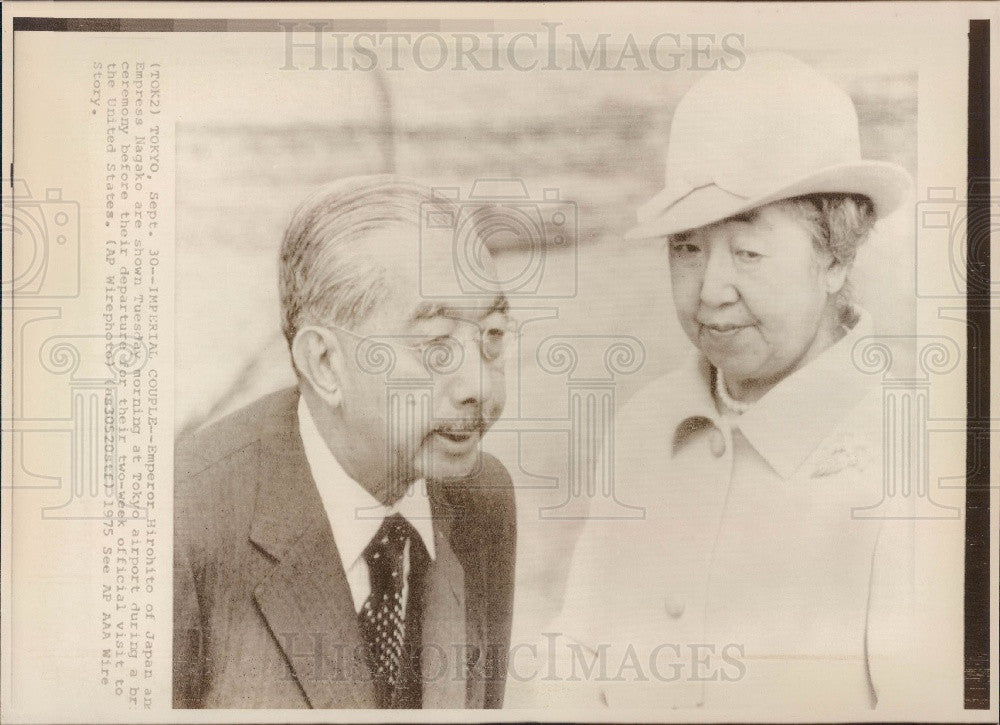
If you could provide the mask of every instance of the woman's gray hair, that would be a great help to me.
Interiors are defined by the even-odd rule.
[[[835,262],[850,267],[855,261],[859,247],[867,240],[876,220],[875,205],[867,196],[843,193],[824,193],[791,198],[776,203],[790,209],[810,230],[814,247],[820,254],[829,255]],[[842,324],[853,325],[855,321],[849,279],[838,294],[836,301]]]
[[[435,211],[451,212],[453,203],[434,194],[432,189],[416,182],[387,175],[349,177],[322,187],[304,200],[295,211],[286,229],[280,251],[279,284],[283,333],[290,347],[299,328],[305,324],[331,324],[351,329],[367,320],[389,293],[385,270],[363,242],[370,233],[401,225],[412,226],[417,245],[423,205],[431,205]]]

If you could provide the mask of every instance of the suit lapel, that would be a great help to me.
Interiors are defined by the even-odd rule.
[[[481,630],[483,622],[477,602],[469,600],[465,571],[451,543],[454,511],[445,503],[440,491],[432,487],[431,497],[434,522],[436,555],[428,570],[425,586],[422,645],[423,708],[481,708],[483,684],[477,674],[481,667],[483,634]]]
[[[464,708],[466,696],[466,664],[467,654],[466,607],[463,570],[448,541],[439,528],[435,525],[435,541],[436,555],[428,570],[425,585],[422,643],[423,708]]]
[[[363,654],[363,646],[351,594],[326,514],[307,462],[298,429],[296,392],[292,390],[279,398],[262,431],[257,501],[250,539],[275,561],[275,566],[254,591],[255,600],[311,707],[372,709],[378,706]],[[467,599],[464,569],[451,544],[452,513],[439,497],[432,495],[436,557],[429,565],[425,581],[422,644],[423,708],[482,707],[483,693],[484,603],[474,595]]]
[[[311,477],[298,431],[296,408],[298,396],[292,391],[282,397],[265,425],[261,441],[260,476],[251,539],[262,550],[277,561],[274,568],[253,592],[256,602],[310,705],[315,708],[376,708],[375,695],[368,676],[355,611],[346,577],[319,494]]]
[[[487,653],[485,649],[486,637],[486,605],[484,592],[477,586],[473,587],[467,578],[465,582],[466,610],[466,629],[469,658],[467,690],[465,708],[480,709],[484,707],[486,669],[485,664]],[[470,571],[485,572],[487,564],[482,549],[476,549],[477,561],[471,566]]]

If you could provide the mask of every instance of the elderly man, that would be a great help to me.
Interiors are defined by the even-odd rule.
[[[320,189],[297,209],[285,233],[279,262],[282,322],[298,384],[254,403],[176,445],[176,496],[174,707],[249,708],[496,708],[502,704],[512,602],[515,525],[511,479],[502,464],[479,450],[482,437],[504,406],[504,357],[509,325],[505,295],[480,281],[481,294],[453,296],[455,272],[450,240],[422,233],[422,214],[447,218],[455,210],[418,184],[387,177],[357,177]]]

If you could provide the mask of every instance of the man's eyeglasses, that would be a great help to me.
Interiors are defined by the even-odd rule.
[[[467,321],[461,321],[464,326],[475,328],[464,334],[448,334],[431,337],[417,334],[395,335],[364,335],[337,325],[326,325],[373,345],[387,344],[407,350],[430,369],[436,372],[452,372],[458,368],[464,358],[465,352],[470,343],[475,343],[483,360],[489,364],[505,360],[511,349],[511,342],[517,333],[517,322],[508,318],[501,321],[483,326]],[[416,340],[416,342],[404,342],[404,340]],[[371,356],[369,350],[364,357]]]

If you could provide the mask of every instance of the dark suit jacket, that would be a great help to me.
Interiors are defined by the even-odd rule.
[[[369,708],[377,706],[366,666],[353,602],[328,521],[304,453],[297,426],[297,390],[291,389],[267,396],[176,445],[174,614],[174,708]],[[483,455],[480,469],[462,483],[429,484],[437,553],[425,577],[422,654],[423,708],[496,708],[502,705],[510,634],[515,541],[514,497],[509,474],[496,459]]]

